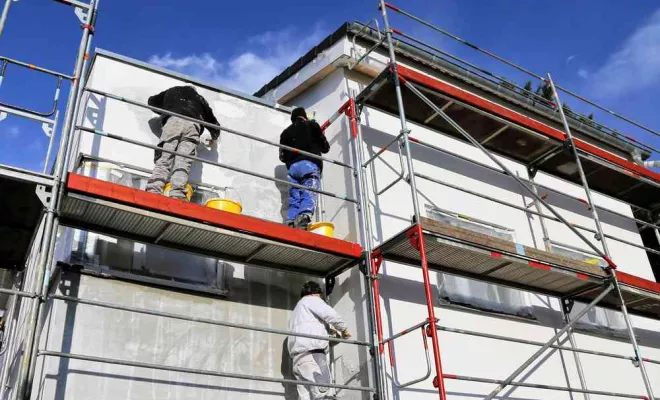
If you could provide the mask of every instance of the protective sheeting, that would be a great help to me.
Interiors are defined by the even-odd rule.
[[[440,299],[452,304],[463,305],[483,310],[513,315],[522,317],[535,319],[533,308],[529,293],[518,290],[447,274],[439,274],[439,283],[438,288]]]
[[[41,348],[70,353],[221,372],[231,372],[245,375],[290,378],[290,359],[286,353],[285,336],[269,334],[115,310],[53,299],[49,308],[49,317],[42,336]],[[65,399],[69,400],[161,398],[178,399],[294,399],[295,388],[283,384],[205,376],[50,357],[42,359],[38,365],[36,386],[42,399]],[[289,314],[297,299],[298,286],[293,284],[286,290],[258,284],[248,284],[241,288],[241,295],[230,301],[204,296],[64,271],[55,286],[55,293],[121,305],[210,319],[286,330]]]

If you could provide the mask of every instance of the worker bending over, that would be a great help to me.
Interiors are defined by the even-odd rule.
[[[305,108],[299,107],[294,109],[291,115],[292,124],[283,131],[280,138],[280,144],[295,148],[319,156],[328,152],[330,147],[325,135],[316,121],[308,119]],[[288,181],[294,183],[318,190],[320,186],[321,177],[323,166],[322,160],[311,157],[298,152],[280,149],[280,160],[286,164],[288,171]],[[297,187],[291,186],[289,190],[287,219],[286,224],[289,226],[306,230],[312,219],[316,206],[317,193],[312,191]]]
[[[162,132],[158,146],[164,149],[187,155],[195,156],[197,147],[200,143],[209,148],[218,139],[220,131],[216,128],[206,128],[200,124],[173,116],[159,113],[162,117],[161,122],[163,126]],[[147,192],[162,194],[168,179],[171,183],[169,197],[183,200],[187,200],[185,187],[188,182],[192,159],[157,150],[154,157],[155,166],[146,187]],[[147,101],[149,105],[216,125],[220,125],[206,100],[191,86],[176,86],[150,97]]]
[[[344,339],[351,338],[346,323],[339,314],[322,299],[322,290],[318,283],[311,281],[304,284],[301,290],[301,298],[297,304],[290,319],[289,328],[290,332],[320,336],[328,336],[328,327],[338,331]],[[296,379],[300,381],[312,383],[331,384],[330,372],[327,360],[327,352],[330,343],[326,340],[292,336],[288,336],[288,350],[293,362],[293,373]],[[314,386],[307,384],[298,384],[297,389],[300,400],[334,399],[334,391],[327,387]]]

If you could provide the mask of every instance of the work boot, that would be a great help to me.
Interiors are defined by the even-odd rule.
[[[296,227],[294,225],[294,221],[292,220],[287,220],[285,223],[286,226],[292,228]]]
[[[174,196],[170,195],[169,197],[173,199],[181,200],[186,202],[190,202],[190,200],[185,195],[183,196]]]
[[[294,228],[297,228],[303,230],[307,230],[308,227],[311,222],[311,216],[307,214],[301,214],[297,216],[296,217],[294,221]]]

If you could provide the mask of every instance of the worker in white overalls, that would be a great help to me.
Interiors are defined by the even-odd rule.
[[[299,333],[320,336],[328,336],[328,327],[336,330],[345,339],[351,338],[346,323],[340,315],[321,298],[323,293],[319,284],[310,280],[304,284],[301,291],[301,298],[297,304],[290,319],[289,330],[294,333]],[[329,342],[325,340],[293,336],[288,336],[288,350],[293,362],[293,373],[297,380],[304,382],[327,384],[332,383],[327,358]],[[334,392],[331,388],[317,386],[302,383],[297,386],[299,400],[335,399]]]

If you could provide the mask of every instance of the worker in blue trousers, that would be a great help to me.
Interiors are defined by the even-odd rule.
[[[280,139],[280,144],[284,145],[317,155],[328,153],[330,146],[321,128],[317,122],[308,118],[305,108],[299,107],[293,110],[291,116],[291,125],[282,132]],[[318,190],[320,186],[323,165],[323,161],[298,152],[280,149],[280,160],[286,164],[288,171],[288,180],[293,183]],[[291,186],[289,191],[287,219],[286,224],[291,227],[306,230],[312,219],[317,204],[317,193],[300,187]]]

